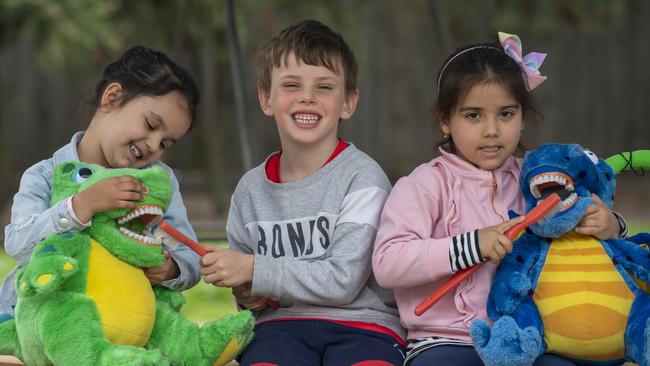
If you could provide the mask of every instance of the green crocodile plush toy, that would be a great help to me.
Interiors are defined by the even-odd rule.
[[[18,301],[15,318],[0,323],[0,354],[13,354],[29,365],[223,365],[231,361],[252,338],[253,318],[249,311],[245,311],[199,326],[182,317],[178,311],[185,300],[180,292],[158,286],[152,287],[141,268],[163,265],[165,259],[158,239],[141,234],[160,221],[171,199],[169,176],[163,168],[156,166],[145,169],[106,169],[101,166],[72,162],[57,165],[54,172],[51,205],[56,203],[102,180],[116,176],[129,175],[141,180],[147,188],[146,198],[133,209],[121,209],[95,214],[90,227],[81,232],[50,235],[35,247],[30,261],[17,276]]]

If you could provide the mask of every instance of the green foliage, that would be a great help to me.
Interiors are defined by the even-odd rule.
[[[4,279],[15,265],[16,265],[15,261],[8,255],[5,253],[3,249],[0,249],[0,278]]]
[[[39,50],[41,65],[70,63],[76,66],[82,66],[87,63],[89,53],[101,64],[106,56],[114,54],[135,40],[156,48],[169,51],[172,55],[195,49],[197,45],[192,43],[200,40],[204,31],[224,35],[227,24],[225,2],[209,0],[184,1],[64,0],[1,0],[0,5],[0,20],[2,28],[14,33],[18,38],[27,40]],[[259,36],[251,26],[250,16],[262,17],[262,23],[276,28],[274,34],[288,25],[304,18],[304,14],[323,20],[337,29],[353,25],[351,12],[340,10],[350,6],[347,2],[340,0],[321,2],[307,2],[295,0],[282,0],[267,2],[242,0],[234,1],[237,29],[243,45],[250,41],[257,43]],[[223,50],[222,55],[228,48],[224,41],[217,44]]]
[[[648,221],[643,221],[632,219],[633,220],[626,219],[626,221],[628,225],[628,235],[633,235],[642,232],[650,232],[650,222]]]
[[[608,31],[620,25],[624,20],[626,2],[615,0],[576,0],[572,1],[556,0],[534,1],[508,0],[497,1],[485,0],[478,1],[472,0],[464,0],[452,1],[438,1],[438,9],[442,14],[443,20],[453,38],[461,43],[468,42],[474,42],[492,37],[496,40],[496,32],[501,31],[526,36],[542,37],[564,31],[571,32],[576,31],[601,32]]]
[[[601,31],[616,26],[623,20],[625,2],[614,0],[576,0],[572,1],[554,0],[532,2],[515,0],[506,0],[495,3],[493,25],[498,29],[509,30],[516,32],[521,29],[528,29],[529,33],[540,36],[552,32],[556,32],[561,29],[572,30],[580,29],[590,31]]]
[[[19,38],[27,39],[35,43],[41,53],[41,64],[53,63],[59,64],[66,60],[80,60],[87,62],[87,55],[90,51],[100,48],[111,51],[120,47],[122,39],[115,29],[114,15],[121,5],[121,1],[67,0],[54,1],[44,0],[2,0],[0,4],[0,19],[8,29],[14,30]]]
[[[187,301],[181,310],[182,314],[189,319],[198,323],[202,323],[217,319],[226,314],[235,312],[236,310],[234,299],[231,293],[230,289],[216,287],[201,280],[196,286],[184,292]],[[224,248],[228,247],[227,242],[217,242],[215,243],[207,243],[207,246],[211,246]]]
[[[193,321],[199,323],[204,323],[208,321],[215,320],[226,314],[236,312],[234,300],[229,289],[225,288],[219,288],[201,281],[194,287],[184,292],[186,298],[186,302],[181,311],[184,316]]]

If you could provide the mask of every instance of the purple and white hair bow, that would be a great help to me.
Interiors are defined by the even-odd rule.
[[[547,54],[535,52],[531,52],[522,57],[522,43],[517,35],[499,32],[499,39],[505,53],[519,64],[526,78],[528,89],[533,90],[544,81],[548,78],[540,74],[539,69]]]

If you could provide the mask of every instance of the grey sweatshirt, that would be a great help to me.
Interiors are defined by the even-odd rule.
[[[255,255],[252,295],[273,298],[281,304],[279,309],[267,308],[257,316],[258,322],[282,318],[311,318],[372,323],[389,328],[403,338],[404,331],[400,324],[392,291],[379,287],[372,273],[371,256],[381,210],[390,189],[390,183],[377,163],[352,144],[321,169],[303,180],[279,184],[271,182],[266,176],[265,169],[266,162],[252,169],[241,178],[233,195],[227,225],[228,238],[231,249]]]

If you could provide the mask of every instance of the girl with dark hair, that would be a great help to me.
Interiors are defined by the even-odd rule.
[[[128,50],[117,60],[106,67],[96,89],[89,126],[85,131],[74,134],[70,142],[55,152],[53,156],[34,165],[24,172],[18,192],[15,196],[11,212],[11,222],[5,229],[5,249],[19,264],[4,281],[0,294],[0,322],[13,316],[13,308],[16,303],[15,276],[17,269],[28,262],[35,245],[49,234],[80,231],[89,226],[94,213],[121,208],[135,207],[137,201],[141,201],[146,193],[141,182],[132,177],[123,176],[105,180],[49,208],[51,194],[52,172],[57,164],[71,160],[102,165],[111,168],[143,168],[154,164],[163,166],[171,176],[173,199],[163,219],[191,238],[196,236],[189,222],[179,190],[178,182],[170,168],[160,161],[161,156],[190,131],[199,97],[197,89],[190,75],[161,52],[137,45]],[[181,289],[190,288],[199,281],[199,257],[190,250],[183,246],[176,249],[165,248],[166,260],[162,266],[144,270],[151,283]]]
[[[513,243],[503,232],[522,221],[523,216],[508,221],[508,211],[524,212],[524,202],[517,186],[522,161],[512,155],[518,147],[525,120],[539,114],[530,91],[546,79],[537,71],[545,55],[536,53],[521,57],[521,44],[517,36],[500,33],[500,42],[477,44],[459,49],[444,62],[437,80],[437,117],[444,138],[439,148],[440,156],[416,168],[410,175],[399,180],[391,192],[382,213],[373,255],[373,270],[380,285],[394,290],[402,322],[407,327],[409,344],[406,365],[483,365],[471,342],[468,328],[474,319],[487,319],[486,308],[487,297],[497,264],[512,248]],[[601,201],[582,219],[580,232],[604,238],[618,237],[620,228],[616,217]],[[434,290],[446,282],[453,273],[488,260],[492,262],[483,266],[420,317],[414,315],[414,308]],[[569,361],[553,355],[542,355],[535,365],[571,365]]]

